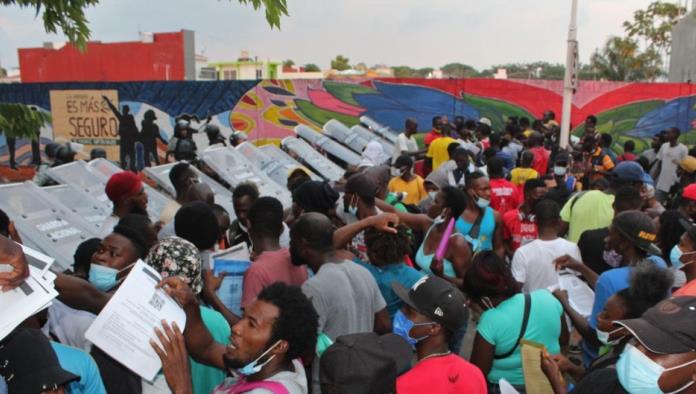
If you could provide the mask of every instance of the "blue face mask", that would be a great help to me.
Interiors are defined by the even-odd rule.
[[[244,376],[248,376],[253,375],[261,371],[263,367],[271,361],[275,356],[274,354],[264,362],[259,364],[258,361],[262,358],[276,346],[280,341],[277,341],[257,358],[253,361],[241,368],[236,370],[237,373]]]
[[[681,368],[696,362],[696,359],[674,367],[666,369],[651,359],[646,355],[629,343],[621,354],[619,359],[616,365],[616,369],[619,381],[624,389],[633,394],[663,394],[664,392],[660,388],[658,382],[661,375],[665,372]],[[677,390],[669,393],[677,393],[682,391],[694,383],[691,379],[690,381]]]
[[[486,199],[479,197],[476,201],[477,206],[482,209],[487,207],[490,205],[490,201]]]
[[[670,261],[673,267],[678,268],[682,266],[683,264],[680,260],[680,259],[683,254],[677,243],[671,250],[670,253]]]
[[[115,287],[117,281],[116,278],[118,271],[116,269],[100,265],[95,264],[91,264],[90,269],[88,281],[92,284],[99,290],[104,292],[109,290]]]
[[[412,338],[410,335],[410,331],[415,327],[436,324],[432,322],[424,323],[420,323],[416,324],[406,317],[401,310],[398,310],[394,316],[393,325],[393,332],[400,336],[404,339],[413,347],[420,341],[428,337],[428,335],[418,338]]]
[[[348,209],[348,213],[352,215],[353,216],[357,217],[358,212],[358,208],[357,205],[355,206],[349,206]]]

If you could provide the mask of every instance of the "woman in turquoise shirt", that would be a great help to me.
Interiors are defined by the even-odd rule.
[[[490,207],[490,196],[491,192],[490,188],[489,179],[480,171],[466,174],[466,191],[468,199],[466,207],[463,212],[458,218],[456,224],[457,231],[462,234],[472,246],[474,253],[486,250],[495,250],[500,257],[504,256],[504,248],[502,234],[502,222],[501,215]],[[474,231],[474,224],[479,221],[478,231]]]
[[[396,212],[402,222],[416,231],[426,234],[415,256],[415,262],[426,274],[438,276],[461,288],[465,276],[471,261],[471,248],[463,236],[455,232],[451,235],[443,261],[435,261],[434,256],[450,219],[459,217],[466,206],[467,198],[464,192],[454,187],[447,186],[437,193],[427,215]],[[455,332],[450,342],[449,347],[452,352],[458,353],[467,327],[466,323]],[[389,208],[379,205],[381,209],[387,210]]]
[[[464,281],[464,289],[471,301],[470,307],[483,309],[478,324],[470,361],[481,369],[487,377],[490,393],[498,392],[498,381],[503,377],[524,394],[524,381],[520,349],[518,341],[520,337],[544,345],[550,354],[560,354],[562,346],[567,345],[569,336],[560,302],[547,289],[539,289],[527,295],[520,293],[519,286],[505,262],[495,252],[485,251],[476,255]],[[526,328],[521,336],[525,306],[528,301],[530,306]]]

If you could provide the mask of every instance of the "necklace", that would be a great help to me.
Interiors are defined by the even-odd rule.
[[[422,358],[422,359],[418,361],[421,362],[427,359],[436,357],[445,356],[451,354],[451,351],[447,351],[445,352],[437,353],[433,353]]]

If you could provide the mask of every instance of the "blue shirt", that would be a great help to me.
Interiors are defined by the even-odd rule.
[[[78,394],[96,394],[107,393],[97,366],[95,362],[89,354],[79,349],[64,345],[57,342],[51,341],[51,345],[57,357],[61,367],[71,373],[80,376],[80,380],[70,383],[68,387],[71,394],[77,393]]]
[[[402,300],[396,295],[391,286],[392,282],[396,281],[409,290],[420,278],[426,275],[403,263],[391,264],[380,267],[371,264],[367,264],[361,261],[358,261],[359,264],[367,269],[374,277],[378,285],[380,292],[385,300],[387,305],[387,310],[391,319],[394,315],[404,304]]]
[[[472,252],[476,253],[480,251],[493,249],[493,239],[496,227],[494,211],[491,207],[486,207],[484,210],[483,217],[480,224],[478,237],[476,239],[472,238],[469,234],[474,224],[466,221],[461,217],[456,220],[455,227],[458,233],[462,234],[472,246]]]
[[[633,267],[628,266],[608,270],[602,273],[598,278],[595,287],[595,296],[592,310],[589,321],[589,325],[592,329],[596,329],[597,325],[597,315],[602,312],[606,303],[611,296],[629,287],[630,283],[630,277]],[[597,357],[597,350],[583,340],[583,353],[585,364],[588,365],[593,359]],[[652,261],[656,265],[662,268],[666,269],[667,265],[661,257],[657,256],[648,256],[648,260]]]
[[[504,151],[500,150],[499,149],[496,153],[496,157],[502,158],[504,162],[504,166],[506,174],[509,174],[515,166],[512,156],[508,153]]]

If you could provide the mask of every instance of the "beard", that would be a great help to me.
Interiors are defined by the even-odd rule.
[[[223,356],[223,362],[227,370],[236,370],[241,368],[245,366],[247,363],[237,359],[230,356],[226,353],[224,353]]]

